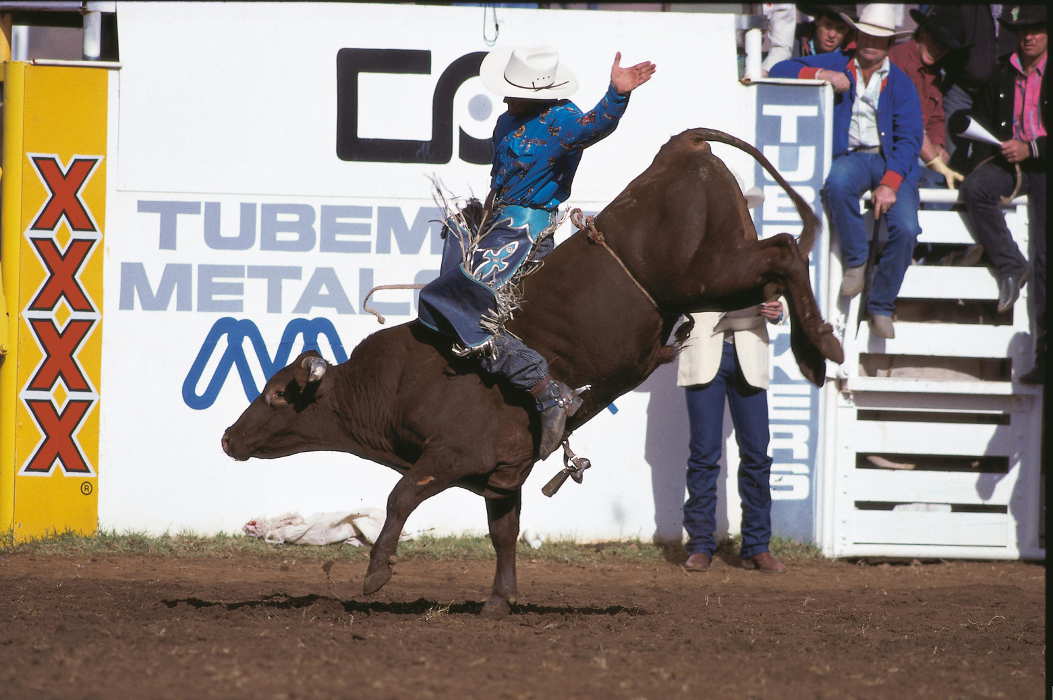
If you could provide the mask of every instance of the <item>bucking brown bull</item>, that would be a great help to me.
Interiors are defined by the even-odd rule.
[[[815,214],[755,148],[723,132],[701,128],[684,131],[663,146],[650,166],[595,218],[595,230],[601,233],[609,250],[581,229],[553,251],[538,272],[523,279],[526,303],[509,328],[547,358],[553,374],[572,386],[591,385],[578,412],[568,421],[568,434],[620,396],[641,384],[660,363],[671,360],[678,346],[666,344],[678,317],[691,311],[740,309],[784,293],[790,306],[792,350],[803,374],[818,386],[824,382],[825,358],[841,363],[843,349],[821,317],[808,281],[807,259],[818,224]],[[452,355],[448,340],[414,321],[374,333],[362,341],[344,363],[330,367],[315,351],[306,352],[270,378],[261,394],[222,436],[223,450],[234,459],[275,458],[308,451],[345,451],[393,468],[403,475],[388,497],[386,522],[372,550],[363,590],[370,595],[390,580],[397,543],[406,519],[421,502],[455,485],[483,495],[497,564],[492,593],[483,610],[486,615],[505,615],[516,598],[516,553],[522,488],[537,458],[537,415],[522,394],[475,371],[475,364]],[[790,195],[804,224],[799,242],[786,232],[759,241],[734,176],[711,150],[707,140],[733,145],[754,156]]]

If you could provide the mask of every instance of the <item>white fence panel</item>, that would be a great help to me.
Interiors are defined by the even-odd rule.
[[[950,545],[974,547],[1010,547],[1010,526],[1004,514],[990,513],[958,513],[891,511],[872,511],[856,510],[852,522],[853,542],[863,544],[904,545]],[[894,550],[887,550],[887,555],[894,555]],[[970,556],[964,551],[962,556]]]
[[[872,469],[857,469],[852,477],[850,494],[855,501],[903,502],[910,503],[935,503],[1008,506],[1017,480],[1017,470],[1006,474],[984,473],[958,473],[942,471],[919,471]]]
[[[961,220],[957,212],[922,210],[919,214],[919,222],[922,232],[918,240],[923,243],[946,244],[971,244],[975,242]]]
[[[845,381],[845,390],[854,392],[871,391],[893,394],[928,394],[939,393],[951,395],[959,395],[970,398],[978,394],[1007,397],[1013,395],[1016,390],[1011,382],[987,381],[952,381],[915,378],[881,377],[860,377],[856,376]],[[901,398],[904,403],[912,399]],[[907,410],[905,404],[903,410]]]
[[[860,327],[856,342],[857,352],[864,352],[903,355],[924,355],[954,357],[974,357],[991,358],[1006,357],[1015,336],[1023,331],[1013,326],[984,326],[973,324],[896,322],[895,327],[896,338],[888,339],[871,336],[868,323]]]
[[[998,296],[997,281],[985,267],[955,267],[911,266],[906,272],[898,298],[940,299],[997,300]]]
[[[889,421],[857,421],[853,428],[846,436],[857,452],[864,453],[925,454],[974,456],[989,455],[1006,456],[1012,454],[1015,447],[1013,437],[1008,426],[976,424],[949,424]]]
[[[866,319],[861,321],[861,299],[832,298],[827,311],[835,326],[844,329],[845,363],[840,367],[831,400],[836,407],[828,413],[832,460],[823,486],[832,497],[822,538],[824,553],[840,556],[1013,558],[1045,556],[1044,545],[1039,536],[1041,466],[1040,462],[1042,390],[1009,379],[995,381],[965,378],[974,370],[977,377],[998,377],[998,364],[974,365],[964,358],[1011,360],[1012,378],[1030,369],[1032,341],[1027,310],[1029,287],[1024,288],[1007,325],[953,322],[940,315],[947,304],[934,304],[926,322],[895,321],[895,339],[871,337]],[[990,301],[998,299],[995,279],[986,267],[915,265],[908,268],[899,299]],[[973,245],[960,211],[924,209],[918,214],[923,230],[919,243]],[[1020,249],[1027,251],[1027,204],[1020,198],[1006,209],[1006,221]],[[897,456],[892,462],[918,462],[915,469],[862,468],[875,455]],[[964,457],[984,458],[979,469],[1006,468],[1006,472],[961,471]],[[955,202],[955,193],[923,190],[923,201]],[[934,365],[928,376],[912,376],[922,372],[900,356],[925,357],[925,366]],[[831,257],[829,289],[837,290],[841,269],[838,259]],[[932,414],[954,414],[957,421],[976,413],[976,422],[953,422]],[[909,412],[915,420],[904,420],[902,415],[860,414],[866,411]],[[909,504],[928,504],[933,510],[904,510]],[[1008,416],[1006,424],[990,423],[990,416]],[[872,356],[865,371],[860,361],[863,353]],[[889,504],[905,504],[894,511]]]
[[[915,412],[937,411],[947,413],[972,413],[997,415],[1011,410],[1011,404],[1005,397],[985,395],[972,395],[966,400],[959,396],[936,394],[927,395],[923,404],[903,405],[903,398],[896,393],[880,392],[860,392],[854,394],[854,404],[857,409],[910,411]]]

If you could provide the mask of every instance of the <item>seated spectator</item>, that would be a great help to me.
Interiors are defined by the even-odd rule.
[[[807,56],[835,51],[842,48],[851,28],[842,17],[842,13],[854,20],[859,19],[854,5],[823,5],[797,4],[799,11],[812,17],[813,21],[797,24],[793,50],[793,57]]]
[[[833,229],[839,234],[845,270],[840,294],[851,297],[863,291],[868,256],[868,235],[860,209],[860,196],[871,189],[875,222],[885,215],[889,236],[877,262],[866,304],[872,332],[881,337],[894,338],[892,318],[896,300],[920,230],[918,219],[919,204],[917,183],[921,168],[918,159],[923,133],[919,97],[909,77],[888,60],[888,50],[897,31],[891,5],[873,4],[865,6],[858,21],[843,16],[855,31],[855,41],[845,50],[791,59],[775,65],[770,73],[774,77],[821,79],[831,83],[835,91],[833,117],[833,159],[823,192]]]
[[[1035,367],[1019,379],[1037,385],[1045,380],[1046,322],[1045,314],[1047,133],[1045,126],[1048,95],[1046,70],[1048,37],[1045,5],[1005,5],[999,19],[1002,26],[1014,32],[1018,40],[1017,49],[1000,63],[991,82],[979,93],[970,116],[1002,142],[1000,147],[982,143],[974,144],[975,158],[982,159],[962,184],[961,195],[973,234],[984,248],[998,282],[998,312],[1005,312],[1013,307],[1024,284],[1031,277],[1034,303]],[[1014,191],[1015,164],[1019,164],[1022,172],[1021,190],[1027,193],[1029,206],[1028,228],[1031,253],[1031,267],[1009,233],[999,199]]]
[[[943,7],[945,11],[955,11],[958,15],[959,25],[962,29],[961,41],[965,48],[945,58],[941,63],[943,78],[941,82],[944,110],[948,118],[957,111],[970,110],[974,100],[982,87],[990,81],[1001,57],[1008,56],[1015,48],[1016,43],[1012,31],[1001,27],[996,20],[1000,5],[966,3]],[[971,158],[972,142],[950,133],[945,149],[951,154],[950,168],[965,173]]]
[[[854,19],[858,16],[853,5],[798,5],[791,3],[766,3],[761,6],[763,15],[768,22],[764,40],[768,47],[762,68],[766,76],[775,64],[792,56],[811,55],[830,52],[841,48],[851,28],[841,16],[841,12]],[[798,9],[814,17],[812,22],[798,24]]]
[[[952,52],[962,48],[960,18],[956,7],[933,6],[926,15],[911,9],[910,14],[918,24],[913,37],[892,47],[889,53],[890,60],[908,75],[914,83],[920,99],[924,131],[920,152],[921,160],[929,170],[922,171],[919,185],[924,186],[940,186],[944,183],[952,189],[965,177],[948,166],[950,156],[946,148],[946,129],[942,94],[939,89],[940,67],[944,58]]]

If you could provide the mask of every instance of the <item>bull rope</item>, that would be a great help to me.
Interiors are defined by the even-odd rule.
[[[581,208],[573,208],[569,214],[572,224],[580,230],[585,230],[589,241],[599,245],[609,253],[629,278],[648,300],[656,310],[660,311],[660,307],[651,295],[631,272],[617,254],[606,242],[605,235],[595,227],[594,216],[584,216]]]

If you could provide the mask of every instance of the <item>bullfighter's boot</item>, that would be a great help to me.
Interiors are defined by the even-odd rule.
[[[567,418],[575,413],[582,404],[582,400],[565,384],[547,375],[530,389],[540,416],[541,432],[539,451],[539,459],[544,459],[562,442]]]

